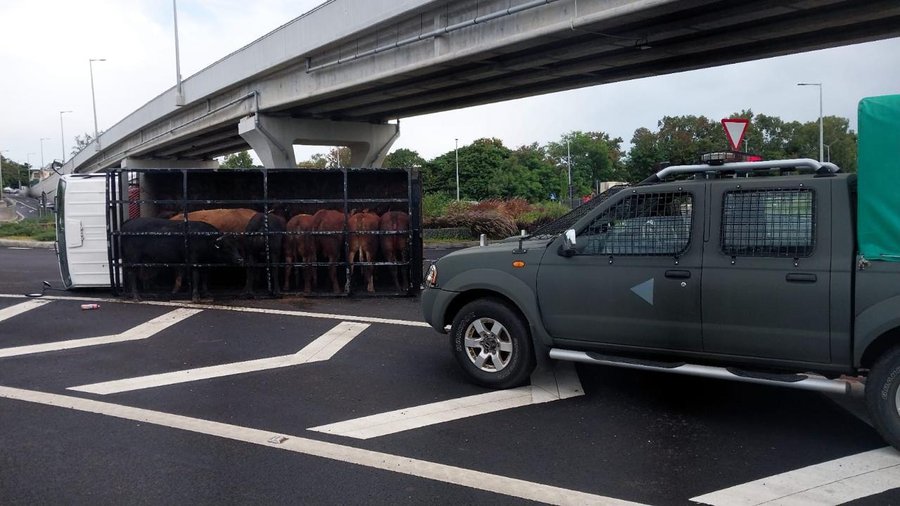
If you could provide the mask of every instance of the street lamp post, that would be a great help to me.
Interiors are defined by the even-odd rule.
[[[459,169],[458,146],[458,137],[455,140],[456,145],[455,150],[456,156],[455,154],[456,162],[456,200],[459,201],[460,199],[460,192],[459,173]]]
[[[50,138],[40,138],[40,144],[41,162],[41,166],[42,170],[44,166],[44,157],[43,142],[46,140],[50,140]]]
[[[92,65],[94,61],[102,62],[107,60],[100,57],[100,59],[89,59],[89,63],[91,82],[91,88],[93,111],[93,115],[95,131],[95,135],[94,140],[96,144],[95,150],[98,151],[100,150],[100,146],[98,130],[98,126],[96,109],[96,105],[93,74]]]
[[[822,83],[798,83],[797,86],[817,86],[819,91],[819,161],[824,162],[824,145],[823,138],[824,140],[823,125],[823,106]]]
[[[573,188],[572,181],[571,162],[571,158],[570,141],[567,137],[566,141],[567,143],[567,156],[568,178],[568,194],[569,204],[571,208],[573,201]]]
[[[64,111],[59,111],[60,119],[61,145],[61,162],[65,162],[66,158],[65,147],[64,135],[63,122],[63,114],[67,113],[71,113],[74,111],[68,110]]]
[[[180,62],[179,47],[178,34],[177,5],[176,0],[173,0],[174,31],[175,51],[176,75],[176,91],[175,106],[184,106],[184,97],[180,69]]]
[[[830,146],[829,144],[825,144],[824,146],[826,150],[826,160],[827,162],[831,162],[830,150]]]

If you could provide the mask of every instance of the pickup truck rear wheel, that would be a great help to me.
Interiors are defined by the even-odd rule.
[[[867,407],[876,429],[887,442],[896,448],[900,448],[900,345],[889,350],[878,359],[872,368],[866,382],[866,387],[865,391]]]
[[[494,299],[483,299],[468,303],[458,312],[453,322],[450,335],[453,355],[467,375],[476,383],[493,388],[508,388],[518,386],[526,382],[535,366],[533,346],[527,325],[517,312],[504,303]]]

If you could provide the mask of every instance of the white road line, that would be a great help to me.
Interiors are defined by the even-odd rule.
[[[890,447],[878,449],[806,467],[692,498],[691,501],[711,505],[811,505],[837,505],[900,487],[900,453]]]
[[[119,334],[47,343],[0,349],[0,358],[10,357],[78,348],[146,339],[175,324],[202,311],[197,309],[183,309],[172,311]]]
[[[395,455],[245,427],[75,397],[4,387],[0,387],[0,398],[4,398],[98,414],[223,438],[327,459],[452,484],[523,499],[561,505],[632,505],[637,504],[617,499],[453,466]]]
[[[430,327],[426,322],[420,321],[349,315],[270,309],[234,306],[227,306],[207,304],[190,304],[190,308],[266,314],[307,317],[345,321],[349,321],[419,327]],[[184,307],[185,303],[177,302],[155,301],[144,301],[138,302],[117,298],[77,297],[70,296],[44,296],[43,299],[54,300],[77,301],[148,305],[167,307]],[[0,294],[0,297],[19,298],[24,296],[16,294]]]
[[[556,362],[553,370],[543,371],[532,376],[532,385],[508,390],[498,391],[412,407],[310,428],[309,430],[360,439],[367,439],[493,412],[573,397],[584,393],[572,363],[568,362]]]
[[[0,310],[0,321],[3,321],[49,303],[50,301],[38,299],[34,299],[11,306]]]
[[[11,247],[7,247],[7,249],[14,250],[30,250],[34,248],[24,247],[19,247],[9,246]]]
[[[295,354],[178,371],[78,386],[67,388],[71,390],[103,395],[202,380],[292,366],[308,363],[328,360],[370,325],[343,321]]]

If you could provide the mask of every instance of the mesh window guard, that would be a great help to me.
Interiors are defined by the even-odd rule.
[[[807,189],[768,189],[764,190],[741,190],[728,192],[724,195],[721,242],[722,252],[727,255],[734,256],[799,258],[811,255],[815,244],[815,206],[814,191]]]
[[[679,256],[687,250],[690,241],[693,205],[693,199],[689,193],[672,193],[633,194],[617,204],[592,222],[581,234],[579,241],[585,243],[581,255],[632,255],[655,256]]]

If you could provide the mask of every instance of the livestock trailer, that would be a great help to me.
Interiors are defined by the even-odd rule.
[[[187,270],[198,269],[207,274],[212,296],[238,296],[250,269],[265,275],[255,277],[255,287],[271,294],[281,292],[284,269],[290,265],[295,273],[313,271],[317,282],[309,293],[302,291],[303,282],[290,278],[287,292],[308,295],[409,295],[415,292],[422,274],[421,183],[415,169],[112,169],[101,174],[64,176],[60,181],[57,219],[59,262],[66,288],[109,286],[115,294],[127,293],[125,272],[130,268],[142,272],[142,293],[157,297],[170,297],[174,283]],[[122,241],[130,235],[160,235],[153,232],[122,232],[122,225],[132,218],[195,219],[190,213],[203,210],[250,210],[261,214],[263,226],[253,231],[230,231],[245,252],[241,265],[181,262],[131,262],[123,256]],[[288,263],[281,253],[287,238],[300,236],[318,244],[326,238],[340,239],[340,255],[336,258],[295,258]],[[351,264],[351,241],[365,235],[382,244],[387,237],[400,237],[406,255],[388,259],[380,255]],[[378,216],[398,211],[408,216],[408,226],[401,229],[352,231],[349,222],[355,213],[364,211]],[[275,225],[300,214],[315,215],[320,209],[339,212],[339,224],[326,230],[286,230]],[[374,291],[368,291],[362,275],[368,270],[374,271]],[[75,205],[83,190],[92,194],[90,206]],[[336,291],[328,281],[331,268],[335,270],[339,285]],[[181,233],[185,250],[191,248],[186,225]],[[264,248],[266,255],[252,255],[251,247]],[[398,286],[393,281],[398,270],[404,282]]]

